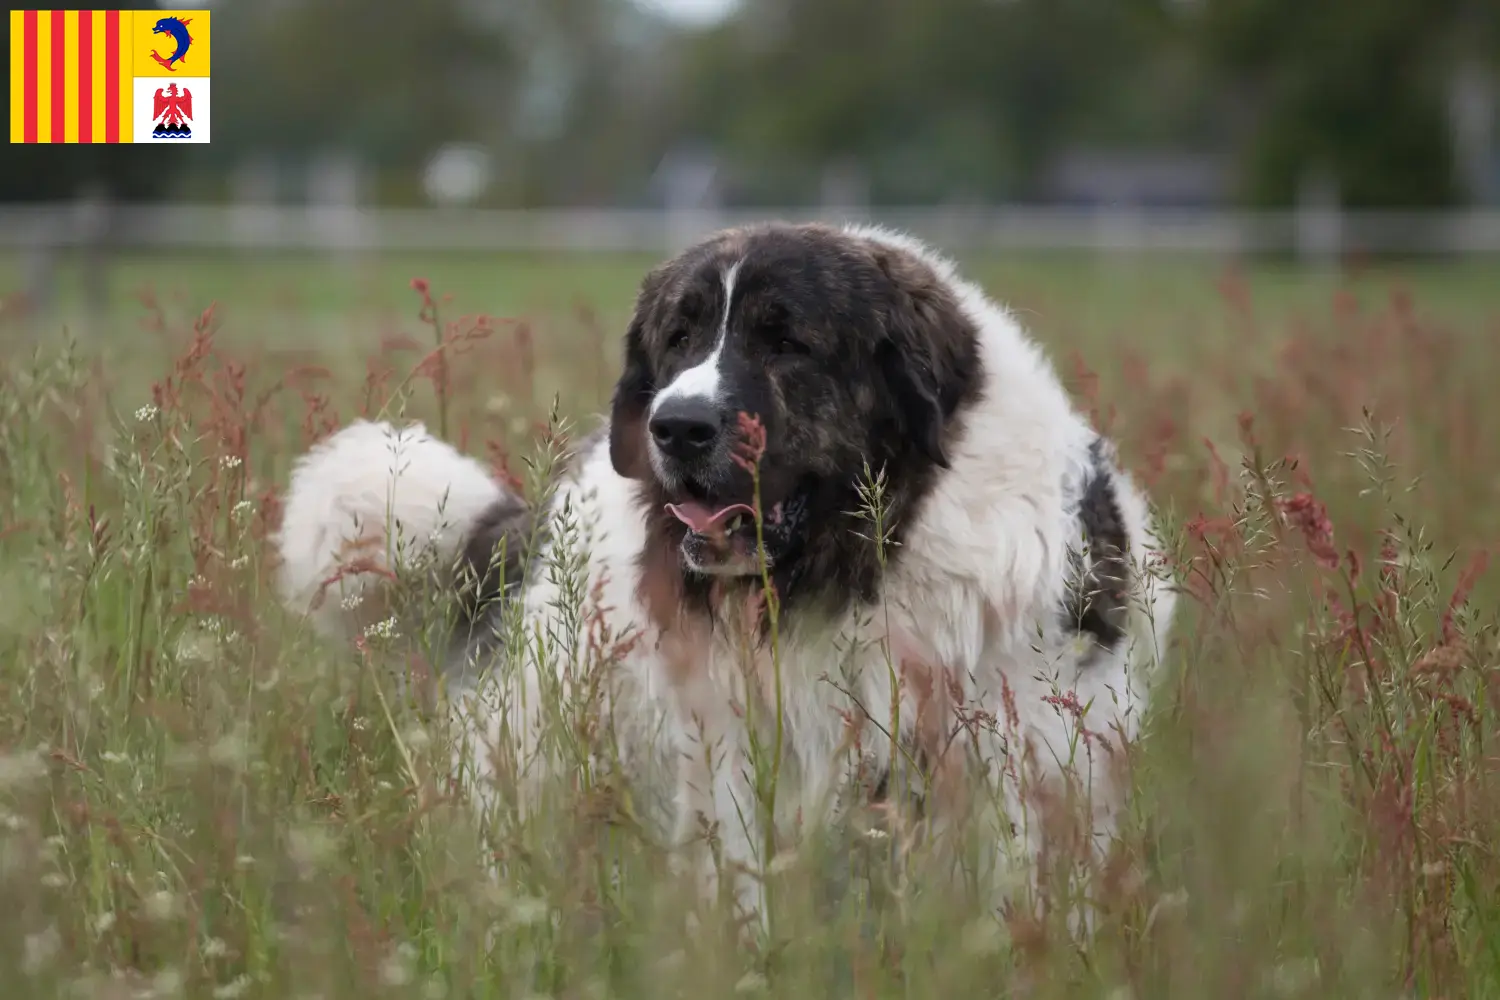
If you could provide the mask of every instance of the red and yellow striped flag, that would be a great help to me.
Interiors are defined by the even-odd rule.
[[[192,77],[198,91],[205,91],[209,68],[208,11],[132,11],[16,10],[10,11],[10,142],[15,143],[107,143],[140,141],[142,118],[148,135],[155,112],[150,106],[153,84],[166,85],[169,77]],[[176,13],[191,25],[191,46],[152,30],[163,16]],[[164,62],[184,47],[190,50],[178,61]],[[207,106],[205,92],[199,106]]]

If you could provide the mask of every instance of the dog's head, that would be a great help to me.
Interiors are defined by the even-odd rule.
[[[882,470],[896,490],[915,489],[946,463],[952,418],[979,385],[977,336],[947,283],[918,255],[873,239],[821,226],[776,225],[721,233],[685,251],[645,277],[625,340],[623,372],[615,388],[611,428],[611,458],[618,473],[647,483],[688,571],[723,577],[759,573],[753,512],[756,460],[766,556],[774,565],[796,557],[823,525],[851,510],[863,469]],[[747,416],[763,430],[763,443],[746,433]]]

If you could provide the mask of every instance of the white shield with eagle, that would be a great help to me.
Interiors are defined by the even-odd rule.
[[[210,139],[211,90],[209,77],[180,77],[153,76],[134,78],[134,142],[151,144],[208,143]]]

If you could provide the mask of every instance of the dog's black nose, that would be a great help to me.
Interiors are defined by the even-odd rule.
[[[656,445],[665,456],[679,460],[690,460],[701,456],[711,450],[719,437],[721,426],[720,412],[716,406],[706,399],[689,397],[664,400],[651,418],[649,428]]]

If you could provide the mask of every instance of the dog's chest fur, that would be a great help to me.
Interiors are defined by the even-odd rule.
[[[649,641],[620,668],[634,676],[631,689],[670,691],[669,727],[677,732],[676,746],[694,746],[700,735],[725,731],[735,716],[754,732],[752,743],[768,765],[779,732],[783,792],[777,798],[784,816],[817,814],[850,780],[879,785],[898,759],[919,762],[928,777],[963,757],[977,733],[964,731],[964,717],[972,727],[1004,725],[994,710],[1008,697],[1027,707],[1016,734],[1056,749],[1076,740],[1072,721],[1042,701],[1060,691],[1077,691],[1080,700],[1106,698],[1119,677],[1112,664],[1091,664],[1089,643],[1055,613],[1063,598],[1060,586],[1005,590],[986,583],[996,545],[963,544],[948,528],[920,527],[911,535],[912,549],[891,563],[876,603],[854,603],[833,616],[820,613],[815,604],[796,606],[779,619],[774,634],[764,626],[765,603],[756,586],[743,584],[713,604],[713,615],[683,613],[667,627],[649,627]],[[1027,529],[1047,536],[1041,549],[1054,553],[1048,564],[1033,567],[1037,581],[1059,581],[1075,550],[1070,546],[1068,520],[1060,515],[1055,526]],[[931,516],[951,519],[950,504],[989,507],[959,493],[935,498]],[[938,544],[927,537],[936,529],[949,544]]]

